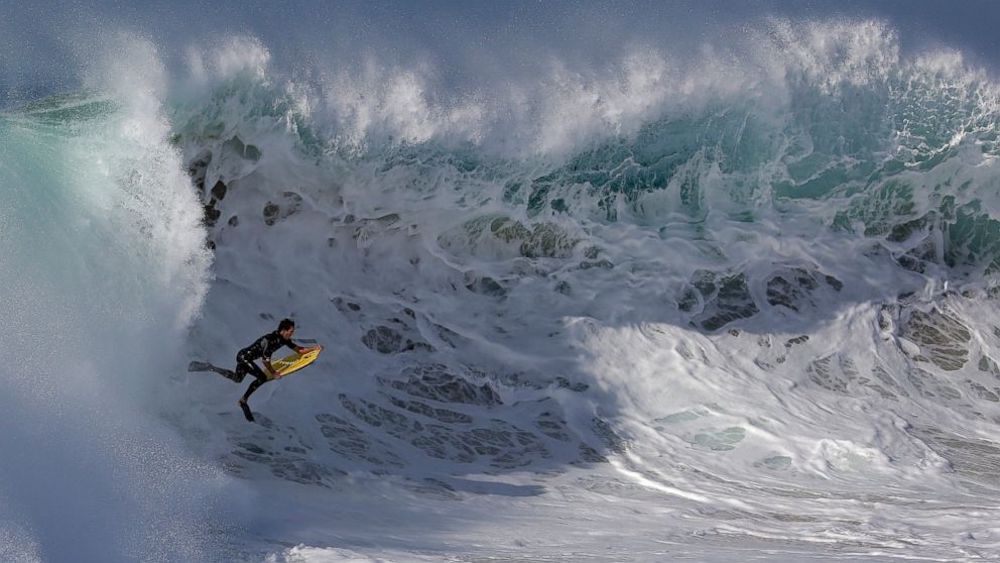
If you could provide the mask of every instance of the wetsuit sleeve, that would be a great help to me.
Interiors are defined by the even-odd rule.
[[[294,352],[298,351],[299,346],[293,342],[291,340],[282,338],[282,345],[283,345],[289,348]]]
[[[266,358],[269,356],[268,352],[269,344],[268,339],[268,335],[264,335],[257,341],[255,353],[256,357],[261,358]]]

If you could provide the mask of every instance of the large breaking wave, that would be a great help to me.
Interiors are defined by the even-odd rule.
[[[3,427],[0,490],[0,558],[16,561],[121,558],[168,560],[201,558],[208,543],[203,525],[211,518],[213,490],[221,486],[220,475],[209,463],[189,455],[173,430],[161,421],[160,389],[177,367],[185,330],[200,309],[206,289],[210,256],[206,251],[197,200],[181,167],[179,153],[165,142],[168,124],[147,99],[87,92],[47,98],[0,116],[0,183],[3,187],[0,227],[2,340],[4,395],[0,402]],[[99,83],[96,73],[94,87],[104,86],[113,93],[115,84]]]
[[[26,365],[6,375],[21,396],[54,393],[55,403],[103,409],[108,396],[120,398],[139,430],[109,426],[106,433],[186,444],[154,466],[213,463],[253,483],[286,480],[348,496],[349,487],[385,481],[436,503],[488,493],[532,496],[567,473],[580,504],[653,493],[672,508],[653,521],[636,517],[636,537],[662,536],[703,554],[749,543],[808,553],[836,543],[845,554],[956,557],[995,553],[996,431],[1000,418],[996,284],[1000,245],[996,85],[954,51],[903,57],[895,32],[878,22],[772,23],[747,30],[738,45],[705,47],[694,62],[651,47],[591,68],[553,59],[539,76],[456,92],[432,65],[394,66],[371,56],[364,64],[288,70],[276,67],[265,44],[248,36],[187,50],[184,74],[166,77],[149,42],[126,36],[124,51],[145,53],[92,71],[95,93],[50,98],[2,116],[4,184],[14,186],[13,206],[2,210],[5,301],[20,337],[0,341],[6,356],[57,331],[70,345],[56,363]],[[185,362],[178,338],[190,327],[184,352],[229,367],[234,352],[288,314],[329,350],[313,369],[254,395],[263,424],[250,426],[235,415],[236,388],[223,379],[178,371]],[[25,464],[3,483],[17,513],[1,514],[24,557],[46,558],[50,532],[21,513],[38,508],[15,493],[38,465]],[[68,429],[80,449],[96,450],[101,432],[60,407],[38,406],[21,415],[47,420],[45,461],[74,450],[60,438]],[[323,544],[346,536],[259,523],[248,528],[272,552],[277,542]],[[140,487],[148,478],[127,452],[85,458],[123,470]],[[141,413],[151,389],[171,431]],[[161,522],[162,504],[149,500],[137,521]],[[165,558],[178,557],[181,543],[160,538]],[[29,431],[4,437],[16,452]],[[483,485],[482,474],[519,483]],[[176,485],[190,499],[207,489]],[[975,523],[960,516],[971,509],[987,516]],[[2,416],[19,418],[12,399]],[[190,505],[182,525],[200,518]],[[211,282],[205,245],[214,252]],[[142,80],[114,81],[120,71]]]

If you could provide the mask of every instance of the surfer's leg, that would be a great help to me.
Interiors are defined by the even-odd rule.
[[[237,383],[241,383],[247,374],[253,373],[254,369],[256,366],[253,361],[247,359],[237,354],[235,371],[231,372],[227,370],[223,370],[227,373],[218,372],[221,374]]]
[[[229,379],[237,382],[241,382],[243,378],[243,374],[239,373],[239,364],[237,364],[237,372],[218,367],[208,362],[194,361],[190,361],[188,368],[188,372],[213,372],[221,375]]]
[[[230,371],[226,370],[227,373],[218,372],[222,375],[232,380],[237,383],[241,383],[249,371],[242,362],[238,362],[235,371]]]
[[[252,368],[251,373],[255,376],[255,380],[250,385],[238,403],[248,421],[252,421],[254,420],[252,412],[249,408],[247,401],[252,394],[262,385],[268,380],[266,374],[254,363],[249,363]]]
[[[241,400],[245,403],[253,393],[262,385],[267,381],[267,379],[258,377],[252,382],[246,391]]]

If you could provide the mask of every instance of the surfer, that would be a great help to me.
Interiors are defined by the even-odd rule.
[[[274,372],[270,362],[270,357],[279,349],[284,346],[302,354],[322,348],[322,346],[306,347],[299,346],[290,340],[295,330],[295,322],[287,318],[280,321],[277,330],[261,336],[251,344],[238,352],[236,359],[236,369],[231,378],[238,383],[242,382],[247,374],[253,375],[255,379],[250,385],[238,403],[248,421],[254,421],[253,415],[247,403],[250,396],[262,385],[271,379]],[[267,370],[267,373],[256,363],[259,358]]]

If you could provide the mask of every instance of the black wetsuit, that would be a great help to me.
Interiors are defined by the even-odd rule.
[[[236,382],[242,382],[247,374],[253,375],[256,379],[251,385],[245,396],[246,398],[270,378],[254,361],[265,358],[269,359],[271,355],[283,346],[287,346],[293,351],[297,351],[298,347],[295,343],[281,336],[277,330],[261,337],[249,346],[239,351],[236,357],[236,365],[235,378]]]

